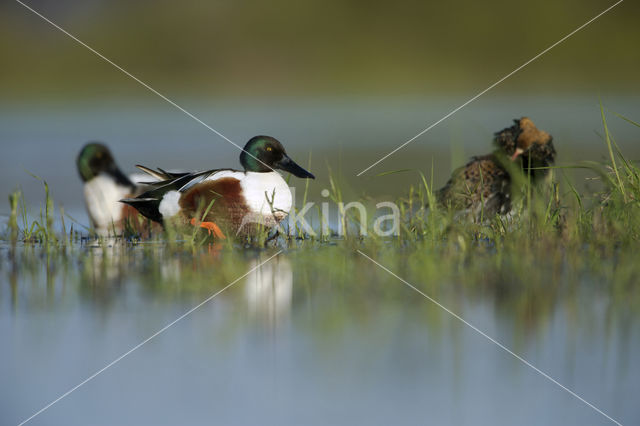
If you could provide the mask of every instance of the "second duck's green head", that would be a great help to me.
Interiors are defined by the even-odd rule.
[[[76,160],[77,168],[83,182],[87,182],[101,174],[106,174],[119,184],[127,186],[133,185],[128,178],[122,173],[116,164],[114,159],[109,149],[103,144],[96,142],[90,142],[85,145],[80,152]]]
[[[240,156],[240,162],[245,171],[256,172],[271,172],[275,169],[280,169],[290,173],[299,178],[308,178],[315,179],[314,175],[304,169],[298,165],[287,155],[285,150],[281,143],[275,138],[268,136],[255,136],[248,141],[243,150]]]

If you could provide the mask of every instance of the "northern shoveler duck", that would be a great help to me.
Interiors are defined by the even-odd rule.
[[[496,149],[492,154],[474,157],[464,166],[454,171],[451,178],[444,187],[437,192],[437,198],[440,203],[455,210],[469,214],[478,221],[500,214],[510,213],[511,208],[511,173],[519,167],[508,167],[509,161],[516,162],[524,173],[532,176],[534,180],[547,175],[548,170],[541,170],[540,168],[548,167],[554,162],[555,154],[551,136],[546,132],[538,129],[528,117],[514,120],[514,125],[495,133],[494,142]]]
[[[85,203],[92,224],[97,234],[105,236],[111,234],[115,235],[122,230],[124,220],[138,215],[135,210],[119,202],[124,197],[136,196],[143,192],[148,187],[138,183],[131,177],[126,176],[118,167],[108,147],[98,142],[90,142],[84,146],[77,157],[76,164],[81,178],[84,183],[83,188]]]
[[[271,136],[255,136],[247,142],[240,156],[240,162],[245,171],[226,169],[217,169],[186,174],[176,174],[169,176],[160,168],[158,173],[141,165],[140,168],[156,177],[166,177],[153,185],[151,189],[135,198],[122,199],[123,202],[135,208],[143,215],[158,222],[177,216],[187,220],[193,225],[203,227],[220,239],[226,237],[219,226],[233,229],[236,233],[247,230],[243,227],[254,222],[267,226],[274,226],[287,216],[292,206],[292,195],[287,183],[276,169],[288,172],[300,178],[308,178],[315,179],[313,175],[295,163],[286,153],[281,143]]]

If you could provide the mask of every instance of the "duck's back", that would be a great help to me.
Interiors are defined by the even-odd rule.
[[[477,157],[473,157],[471,161],[464,166],[454,171],[452,177],[443,188],[438,191],[437,198],[440,204],[458,211],[471,214],[478,219],[482,217],[487,218],[496,214],[505,214],[511,209],[510,176],[500,163],[494,154]]]

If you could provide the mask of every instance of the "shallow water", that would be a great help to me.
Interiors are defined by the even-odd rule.
[[[611,421],[359,254],[348,243],[335,241],[290,248],[247,276],[32,420],[31,424],[425,424],[607,424]],[[254,250],[216,248],[184,249],[153,241],[135,245],[110,242],[105,246],[76,242],[58,251],[38,245],[0,245],[0,354],[0,424],[17,424],[276,253],[276,249]],[[631,253],[581,261],[581,254],[511,259],[503,253],[453,261],[423,248],[391,248],[385,249],[360,248],[407,281],[622,424],[640,424],[640,365],[640,306],[636,280],[640,269]],[[401,173],[375,178],[376,173],[410,167],[434,176],[436,187],[470,155],[489,151],[492,132],[509,125],[511,119],[527,114],[554,136],[560,164],[606,157],[597,97],[499,96],[497,91],[478,100],[360,179],[356,173],[466,100],[462,98],[220,100],[210,103],[176,100],[239,144],[257,133],[272,134],[282,140],[291,156],[319,177],[309,187],[309,199],[318,200],[321,189],[328,188],[329,166],[348,196],[398,197],[418,179],[417,174]],[[237,166],[238,150],[166,104],[148,100],[5,106],[0,109],[0,140],[3,148],[0,193],[7,194],[18,185],[24,190],[30,215],[35,218],[44,202],[42,183],[26,174],[27,170],[49,181],[54,200],[82,225],[87,225],[74,158],[86,140],[107,141],[125,173],[132,172],[136,163],[167,168],[196,169]],[[639,159],[638,129],[608,113],[609,127],[625,155]],[[638,97],[604,97],[604,106],[637,120],[640,113]],[[578,185],[589,174],[564,170]],[[8,213],[7,197],[0,197],[0,217]],[[291,181],[301,192],[303,181]]]
[[[34,419],[30,424],[330,424],[609,424],[609,420],[390,275],[340,243],[308,249],[287,249]],[[62,252],[46,254],[44,248],[1,246],[0,272],[6,285],[0,286],[0,339],[5,342],[0,367],[0,423],[15,425],[277,252],[273,250],[239,252],[206,247],[195,252],[172,251],[163,244],[115,245],[108,247],[74,244]],[[543,261],[526,277],[503,275],[486,261],[485,273],[464,278],[433,280],[413,266],[424,253],[388,258],[384,251],[368,253],[400,276],[624,425],[637,423],[640,415],[636,397],[640,389],[640,320],[631,300],[618,300],[606,281],[587,278],[575,283],[576,271],[555,270]]]

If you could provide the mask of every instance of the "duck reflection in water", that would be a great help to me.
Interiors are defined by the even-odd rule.
[[[289,318],[292,304],[293,282],[293,275],[290,261],[285,256],[279,256],[257,268],[256,267],[264,260],[258,259],[252,260],[249,268],[256,268],[245,278],[245,295],[247,302],[249,315],[253,318],[268,325],[277,325]]]

